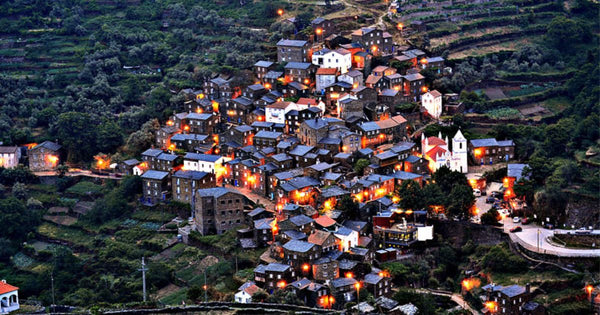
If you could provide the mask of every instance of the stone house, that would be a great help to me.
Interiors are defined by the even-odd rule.
[[[152,170],[152,169],[147,171],[141,176],[142,182],[143,197],[142,198],[142,204],[150,206],[154,206],[161,201],[166,201],[170,193],[171,182],[169,180],[169,173],[164,171]]]
[[[221,234],[243,223],[244,221],[244,208],[247,198],[237,190],[228,188],[219,187],[213,188],[198,189],[196,193],[195,212],[195,216],[194,220],[198,231],[203,235],[216,234]]]

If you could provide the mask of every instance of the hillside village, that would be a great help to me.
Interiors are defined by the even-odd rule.
[[[112,162],[107,154],[98,153],[90,170],[68,167],[68,151],[58,140],[17,146],[0,146],[0,168],[19,169],[24,165],[38,177],[86,176],[108,181],[139,176],[142,193],[131,202],[156,213],[172,207],[183,209],[168,225],[176,237],[169,240],[169,248],[180,243],[193,248],[211,236],[234,236],[236,250],[261,252],[247,280],[236,290],[232,303],[258,303],[293,292],[296,304],[323,310],[346,310],[362,313],[418,314],[418,309],[412,302],[400,303],[392,297],[399,292],[398,275],[388,267],[422,254],[443,235],[455,235],[460,223],[479,230],[492,225],[500,238],[535,263],[548,256],[557,257],[559,269],[573,271],[572,261],[581,258],[588,263],[600,254],[595,244],[585,249],[557,245],[556,235],[573,235],[566,226],[557,227],[558,219],[534,215],[532,202],[518,193],[523,181],[533,176],[527,160],[519,159],[514,138],[473,138],[463,129],[466,124],[451,118],[466,112],[463,100],[453,93],[443,93],[427,85],[425,74],[439,79],[451,77],[454,70],[441,55],[428,53],[406,41],[396,43],[397,33],[419,31],[420,22],[407,27],[399,22],[393,35],[378,23],[342,33],[331,20],[320,16],[309,23],[312,34],[277,40],[275,60],[256,60],[251,69],[252,85],[233,75],[215,74],[201,85],[170,91],[183,96],[182,111],[174,111],[153,130],[153,143],[135,158]],[[479,285],[479,277],[486,277],[473,261],[461,284],[461,293],[437,292],[453,299],[456,311],[489,314],[548,314],[537,296],[541,293],[528,282]],[[18,288],[0,281],[0,315],[19,308]],[[592,225],[571,226],[581,236],[596,240],[598,224]],[[588,286],[591,306],[600,309],[599,287]],[[428,279],[411,280],[415,290]],[[82,216],[91,210],[78,202]],[[470,292],[476,286],[480,295],[473,297]],[[426,135],[426,130],[438,130],[437,135]],[[506,169],[505,175],[497,175],[498,169]],[[407,111],[404,104],[417,104]],[[208,292],[206,278],[202,292]]]

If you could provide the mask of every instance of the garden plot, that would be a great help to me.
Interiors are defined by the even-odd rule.
[[[483,90],[485,94],[490,100],[494,100],[506,98],[506,96],[501,88],[495,87],[490,87],[492,88],[487,88]]]
[[[43,218],[44,220],[60,225],[66,226],[70,226],[76,223],[77,219],[73,217],[64,215],[44,215]]]

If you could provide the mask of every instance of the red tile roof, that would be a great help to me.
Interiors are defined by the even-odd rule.
[[[316,99],[308,98],[300,98],[296,103],[296,104],[305,105],[317,105],[317,101]]]
[[[335,68],[319,68],[316,73],[318,75],[334,75],[337,73],[337,69]]]
[[[447,145],[445,141],[437,137],[432,137],[427,137],[428,145]]]
[[[315,223],[316,223],[321,226],[326,227],[328,227],[333,225],[337,222],[336,221],[327,216],[322,215],[315,219]]]
[[[288,107],[286,106],[289,106],[291,102],[285,101],[281,101],[266,106],[267,108],[271,108],[284,109]]]
[[[433,90],[429,92],[432,96],[437,97],[435,98],[442,96],[442,95],[439,91],[435,90]]]
[[[260,289],[259,287],[254,284],[251,285],[243,290],[251,296],[255,293],[259,291]]]
[[[447,151],[439,146],[436,146],[429,151],[425,154],[429,157],[434,161],[437,161],[437,156],[440,155],[442,155]]]
[[[3,294],[15,291],[17,291],[19,288],[6,283],[3,279],[1,282],[0,280],[0,294]]]
[[[317,245],[322,246],[327,239],[331,234],[332,233],[320,230],[315,230],[310,236],[309,234],[308,241],[309,243]]]

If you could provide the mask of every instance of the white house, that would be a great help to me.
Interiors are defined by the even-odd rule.
[[[437,119],[441,116],[442,112],[442,94],[436,90],[432,90],[422,95],[421,99],[422,105],[433,118]]]
[[[324,48],[324,49],[314,52],[312,56],[312,62],[313,64],[323,68],[336,68],[339,72],[343,74],[349,71],[352,66],[351,57],[352,59],[351,52],[345,49],[341,48],[334,50]]]
[[[310,107],[316,107],[320,109],[322,114],[323,113],[325,112],[325,104],[323,101],[311,98],[301,98],[296,102],[297,110],[300,111],[306,109]]]
[[[260,290],[261,289],[257,286],[256,286],[254,282],[250,281],[248,281],[238,288],[239,291],[235,294],[234,299],[236,303],[251,303],[252,301],[252,295]]]
[[[265,111],[265,115],[267,123],[268,122],[276,123],[285,124],[285,114],[291,110],[297,110],[298,108],[294,102],[280,101],[266,106]]]
[[[7,314],[11,312],[15,311],[19,309],[18,287],[13,286],[7,283],[6,280],[0,280],[0,314]]]
[[[359,236],[358,232],[353,230],[346,227],[340,227],[335,233],[334,231],[334,236],[340,240],[341,247],[342,251],[346,251],[350,248],[356,246],[358,246],[358,242]]]
[[[335,68],[318,68],[315,77],[316,82],[316,86],[315,86],[317,91],[321,91],[327,87],[335,83],[336,81],[337,69]]]
[[[15,146],[0,146],[0,167],[9,168],[13,168],[17,166],[19,162],[20,155],[20,151],[19,147]]]
[[[215,174],[218,178],[220,176],[219,172],[223,169],[223,164],[231,160],[232,158],[218,155],[204,154],[191,153],[187,153],[184,157],[184,164],[183,169],[186,170],[198,171]]]
[[[431,172],[434,172],[442,166],[446,166],[453,171],[464,173],[468,173],[467,154],[467,141],[460,130],[459,130],[453,138],[452,141],[452,151],[448,147],[448,139],[447,137],[443,140],[440,133],[438,137],[426,137],[422,134],[422,156],[429,161],[429,168]]]

